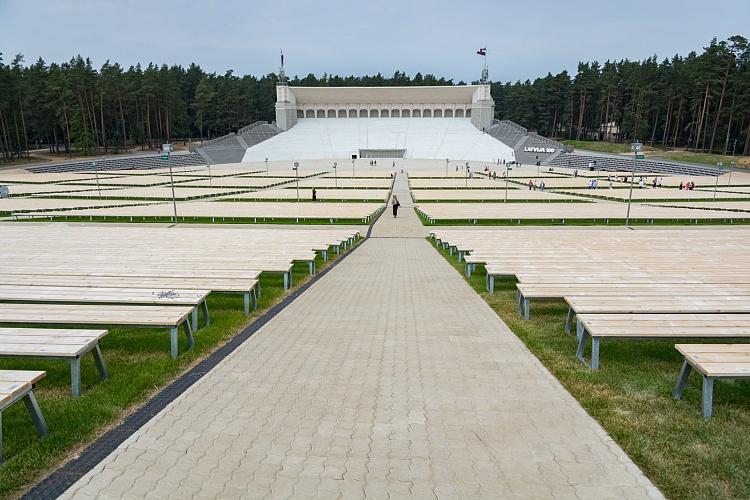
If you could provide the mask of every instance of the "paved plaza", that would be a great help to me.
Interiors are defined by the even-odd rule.
[[[405,176],[399,175],[393,188],[403,203],[398,219],[391,217],[390,205],[364,243],[210,372],[137,432],[65,493],[66,498],[131,498],[372,498],[660,498],[660,493],[604,431],[542,365],[452,267],[424,239],[426,232],[411,207]]]

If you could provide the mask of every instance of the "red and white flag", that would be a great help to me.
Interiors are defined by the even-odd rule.
[[[482,56],[486,56],[486,46],[485,48],[481,48],[476,52],[477,54]]]

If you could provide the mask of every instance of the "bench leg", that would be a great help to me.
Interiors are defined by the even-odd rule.
[[[490,275],[488,276],[489,284],[488,290],[490,293],[494,293],[495,276],[494,275]]]
[[[194,340],[193,331],[189,322],[185,320],[184,325],[187,343],[188,350],[193,348],[195,344]]]
[[[104,358],[99,344],[97,344],[92,351],[96,365],[102,380],[108,379],[108,372]]]
[[[47,425],[32,389],[23,399],[30,414],[40,437],[44,437],[49,433]]]
[[[208,307],[207,300],[204,300],[201,305],[203,310],[205,326],[208,326],[210,323],[210,316]]]
[[[599,366],[599,358],[600,338],[592,338],[592,342],[591,365],[591,369],[594,371],[598,370]]]
[[[171,358],[177,358],[178,354],[178,327],[172,327],[170,330]]]
[[[530,299],[524,297],[523,301],[524,311],[524,320],[529,320],[530,314]]]
[[[684,360],[675,388],[673,392],[673,398],[677,400],[682,397],[683,390],[685,385],[692,370],[692,366],[685,360]]]
[[[73,398],[78,398],[80,395],[80,357],[76,356],[77,357],[69,359],[70,365],[72,394]]]
[[[522,308],[523,301],[523,297],[519,289],[518,291],[517,289],[516,294],[517,312],[519,316],[523,316],[523,306]]]
[[[328,260],[328,251],[326,250],[324,250],[320,253],[322,253],[322,257],[324,262]]]
[[[580,340],[582,336],[585,329],[581,321],[577,319],[576,320],[576,340]]]
[[[571,331],[572,320],[574,315],[572,308],[569,308],[567,315],[565,327],[565,333],[569,335]]]
[[[312,260],[308,262],[309,274],[310,276],[314,276],[315,274],[315,262],[316,261]]]
[[[292,284],[292,271],[287,271],[289,272],[284,273],[284,290],[287,291],[289,290]]]
[[[588,331],[584,328],[578,343],[578,347],[576,353],[576,357],[583,363],[594,371],[598,370],[599,366],[599,355],[600,339],[591,337]],[[585,358],[585,347],[589,338],[591,338],[592,345],[591,352],[591,363],[587,362]]]
[[[244,302],[243,306],[243,310],[246,317],[250,315],[250,303],[251,299],[250,296],[250,292],[245,292],[243,295]]]
[[[702,413],[703,417],[707,420],[711,418],[712,414],[713,388],[714,382],[713,378],[704,376],[703,379],[702,402]]]
[[[193,310],[191,314],[191,325],[193,329],[194,330],[198,331],[198,310],[197,305]]]
[[[462,261],[464,253],[463,251],[458,251],[457,256],[457,261],[460,262]]]
[[[472,277],[471,276],[471,268],[470,264],[466,263],[465,266],[465,276],[468,278]]]

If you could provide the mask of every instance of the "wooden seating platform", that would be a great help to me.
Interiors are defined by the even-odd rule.
[[[2,418],[2,412],[17,401],[23,399],[32,418],[34,424],[40,437],[45,437],[48,433],[48,428],[33,391],[37,382],[46,376],[46,372],[42,371],[0,370],[0,465],[3,461]]]
[[[750,344],[676,344],[675,348],[684,356],[684,360],[673,395],[675,399],[680,399],[689,376],[693,369],[702,376],[702,414],[705,419],[711,418],[712,414],[714,380],[750,378]]]
[[[640,313],[657,314],[671,314],[704,313],[708,314],[731,313],[745,314],[750,313],[750,297],[737,295],[712,294],[714,295],[630,295],[608,296],[571,296],[564,298],[569,306],[566,327],[566,332],[570,331],[570,321],[573,316],[577,317],[581,314],[636,314]],[[583,327],[582,323],[577,320],[577,338],[580,339]]]
[[[634,283],[518,283],[516,297],[519,314],[528,320],[532,300],[556,300],[568,297],[600,297],[629,295],[646,296],[660,296],[671,295],[690,296],[713,295],[737,295],[750,296],[750,284],[746,284],[658,283],[646,284]]]
[[[70,365],[72,394],[75,399],[80,395],[80,358],[91,351],[93,355],[100,375],[103,381],[108,378],[107,368],[100,347],[100,340],[107,334],[107,330],[87,330],[31,328],[0,328],[0,357],[25,357],[58,358],[67,360]]]
[[[0,284],[0,302],[43,303],[75,303],[110,304],[167,305],[184,305],[193,307],[192,316],[192,326],[193,330],[198,330],[198,307],[203,308],[205,325],[211,324],[206,298],[210,292],[206,290],[198,290],[127,288],[103,288],[89,287],[16,285]]]
[[[163,277],[118,276],[64,275],[46,274],[42,275],[30,274],[9,274],[0,272],[0,282],[10,286],[16,285],[27,286],[66,287],[116,288],[125,290],[131,288],[139,289],[209,291],[224,293],[241,293],[244,298],[244,309],[245,315],[250,315],[250,304],[257,308],[257,299],[259,292],[259,271],[254,279],[240,278],[184,277],[175,278]]]
[[[173,358],[178,356],[178,330],[180,326],[184,327],[189,349],[195,345],[189,317],[194,308],[182,306],[116,305],[68,304],[25,304],[0,304],[0,323],[18,324],[83,325],[114,325],[130,327],[165,328],[170,329],[171,354]]]
[[[581,333],[576,354],[577,358],[594,370],[599,368],[599,358],[600,344],[603,339],[636,340],[678,339],[689,338],[717,339],[730,338],[750,338],[750,314],[703,314],[695,313],[675,314],[581,314],[576,318],[581,325]],[[587,362],[584,357],[587,343],[591,339],[591,362]]]

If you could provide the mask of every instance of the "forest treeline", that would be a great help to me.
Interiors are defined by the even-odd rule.
[[[28,65],[20,54],[7,63],[0,53],[0,151],[5,159],[21,158],[34,148],[48,148],[53,152],[120,151],[136,147],[151,148],[174,140],[213,138],[258,120],[274,120],[276,73],[261,76],[207,73],[199,66],[136,65],[126,68],[108,61],[98,69],[80,55],[62,64],[38,61]],[[550,137],[578,139],[640,140],[655,146],[682,147],[697,151],[750,154],[750,49],[747,38],[735,35],[724,41],[712,40],[703,51],[660,61],[654,56],[641,61],[580,62],[575,76],[566,71],[533,80],[491,84],[498,118],[507,118]],[[310,76],[290,78],[289,85],[320,86],[460,85],[465,83],[418,73],[413,78],[398,70],[393,76]]]

